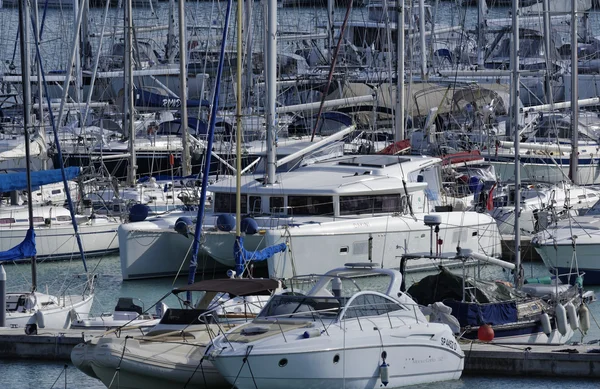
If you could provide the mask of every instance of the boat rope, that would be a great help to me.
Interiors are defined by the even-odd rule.
[[[285,226],[285,231],[284,236],[287,235],[287,239],[286,242],[288,246],[288,251],[290,254],[290,258],[292,270],[293,277],[296,277],[297,275],[295,264],[294,256],[294,252],[292,246],[292,237],[289,231],[289,226]]]
[[[202,365],[205,358],[204,356],[200,359],[199,363],[186,382],[183,387],[185,389],[191,381],[191,380],[199,368],[201,369],[203,379],[204,387],[208,389],[208,387],[204,370]]]
[[[65,364],[62,370],[52,385],[51,388],[54,388],[56,384],[63,374],[64,372],[65,386],[66,389],[67,385],[67,370],[68,366],[69,365]]]
[[[113,387],[113,383],[115,379],[119,375],[120,371],[120,366],[123,360],[127,342],[128,339],[133,338],[130,336],[126,336],[125,339],[120,359],[118,364],[115,370],[115,372],[108,387],[111,388]]]
[[[251,346],[247,346],[247,348],[245,356],[242,360],[242,364],[234,381],[232,384],[232,389],[235,389],[235,385],[240,375],[245,364],[248,363],[248,368],[255,387],[257,389],[258,389],[258,387],[250,365],[248,359],[249,356],[253,348],[252,344]]]

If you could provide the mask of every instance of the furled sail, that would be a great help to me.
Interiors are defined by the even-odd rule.
[[[237,275],[242,275],[244,271],[246,262],[267,260],[275,254],[284,251],[287,247],[286,243],[282,243],[267,247],[261,250],[252,251],[246,250],[243,246],[244,237],[236,237],[236,240],[234,246],[234,256],[236,264],[235,269]]]
[[[21,243],[14,247],[6,251],[0,253],[0,261],[11,261],[30,258],[35,256],[36,254],[35,232],[31,227],[27,232],[27,233],[24,239]]]
[[[16,190],[22,190],[27,189],[27,172],[14,173],[0,174],[0,192],[8,192]],[[52,183],[61,182],[63,179],[62,174],[60,169],[52,169],[54,170],[36,171],[31,173],[31,185],[33,188]],[[67,180],[71,180],[75,178],[80,174],[80,167],[67,167],[65,170]]]

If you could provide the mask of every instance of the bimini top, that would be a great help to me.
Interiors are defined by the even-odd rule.
[[[182,292],[193,291],[201,291],[210,292],[227,293],[231,296],[265,295],[270,295],[273,291],[279,287],[279,282],[275,280],[271,279],[256,278],[256,279],[227,278],[225,279],[217,279],[200,281],[193,284],[184,286],[179,288],[175,288],[172,292],[174,294],[178,294]]]

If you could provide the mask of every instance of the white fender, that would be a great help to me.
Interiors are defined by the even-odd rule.
[[[41,310],[37,310],[35,314],[37,325],[40,328],[45,328],[45,324],[44,315],[42,311]]]
[[[561,304],[557,304],[555,310],[555,315],[557,324],[557,328],[560,334],[564,336],[566,335],[567,331],[567,324],[568,326],[566,311],[565,307]]]
[[[565,305],[568,321],[572,329],[575,330],[579,328],[579,318],[578,320],[576,309],[574,305],[570,302]]]
[[[552,330],[551,325],[550,319],[548,314],[546,313],[542,313],[540,316],[541,325],[544,332],[547,336],[550,336]]]
[[[585,336],[590,327],[590,317],[589,310],[586,306],[585,304],[581,304],[578,310],[578,312],[580,319],[580,324],[581,330]]]

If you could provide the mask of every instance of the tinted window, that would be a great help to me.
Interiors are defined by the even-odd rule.
[[[359,214],[380,213],[399,212],[404,214],[407,210],[407,204],[406,197],[399,194],[392,195],[368,196],[346,196],[340,197],[340,215],[346,215]]]
[[[366,295],[361,295],[354,299],[347,309],[345,315],[346,318],[358,317],[375,316],[391,313],[391,312],[405,310],[401,305],[387,298],[378,295],[364,294]]]
[[[295,215],[333,215],[333,198],[330,196],[288,196],[288,214]]]
[[[219,212],[232,213],[236,211],[236,194],[224,193],[214,193],[213,197],[214,199],[214,212]],[[241,196],[241,213],[247,213],[247,197],[244,193]]]

